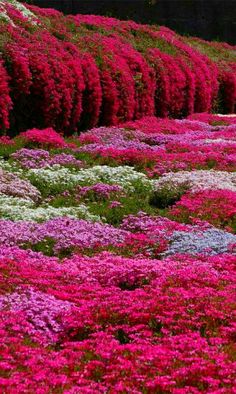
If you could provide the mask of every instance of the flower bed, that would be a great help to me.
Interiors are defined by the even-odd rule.
[[[1,334],[0,357],[0,391],[7,394],[18,393],[131,393],[136,394],[233,393],[235,385],[235,333],[236,193],[236,118],[205,114],[195,114],[184,120],[161,119],[148,116],[136,121],[125,122],[113,127],[95,128],[71,138],[63,137],[52,129],[27,131],[11,140],[4,137],[0,144],[0,328]]]

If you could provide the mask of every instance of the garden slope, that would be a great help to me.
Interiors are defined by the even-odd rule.
[[[3,135],[0,139],[0,393],[8,394],[235,394],[236,370],[235,322],[236,258],[236,118],[201,113],[179,120],[148,117],[111,127],[95,128],[72,138],[63,137],[50,128],[43,130],[31,129],[12,139]]]

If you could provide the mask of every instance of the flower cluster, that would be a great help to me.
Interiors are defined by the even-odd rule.
[[[0,168],[0,194],[4,194],[8,196],[20,197],[31,200],[36,201],[40,199],[40,192],[28,181],[24,179],[20,179],[16,174],[6,171],[5,171]]]
[[[101,220],[100,216],[92,214],[87,206],[81,204],[76,206],[64,207],[55,207],[45,204],[38,206],[32,203],[25,199],[21,198],[16,198],[0,194],[0,212],[1,218],[17,221],[21,220],[41,222],[53,218],[58,217],[81,218],[92,221],[99,221]]]
[[[111,185],[104,183],[97,183],[91,186],[78,187],[77,196],[77,198],[89,197],[91,199],[92,195],[94,198],[98,200],[103,199],[109,199],[117,194],[122,194],[120,193],[124,190],[121,186],[117,185]]]
[[[66,252],[70,253],[74,250],[78,250],[87,251],[85,250],[104,248],[110,246],[118,246],[123,243],[129,234],[127,231],[105,224],[83,220],[78,220],[71,218],[67,214],[67,217],[61,217],[49,220],[39,224],[28,221],[15,222],[8,220],[0,220],[1,235],[0,242],[1,245],[17,245],[41,250],[45,253],[56,253]],[[66,207],[63,215],[66,216]]]
[[[208,170],[212,169],[217,170],[216,177],[220,176],[219,170],[223,171],[221,177],[223,179],[225,171],[234,171],[236,161],[235,152],[235,146],[236,142],[235,137],[235,117],[217,117],[216,115],[198,114],[189,119],[178,120],[160,119],[149,117],[142,118],[141,120],[123,123],[121,127],[106,127],[96,128],[84,133],[79,136],[79,143],[83,145],[79,149],[80,152],[87,153],[94,158],[100,157],[100,162],[104,164],[113,162],[124,165],[133,165],[138,169],[142,169],[151,177],[156,177],[168,172],[199,170],[199,169]],[[200,171],[198,177],[202,176]]]
[[[162,261],[116,257],[108,253],[92,258],[77,256],[60,263],[54,258],[47,258],[39,254],[12,248],[1,249],[0,263],[5,279],[0,302],[1,313],[0,324],[4,346],[1,353],[1,387],[6,393],[28,391],[55,392],[59,390],[72,393],[81,392],[162,392],[184,393],[191,392],[231,392],[234,385],[234,367],[233,354],[235,325],[233,319],[233,308],[235,272],[235,258],[229,255],[205,258],[168,258]],[[10,287],[11,293],[5,290]]]
[[[191,192],[182,196],[182,197],[170,210],[171,217],[182,221],[186,223],[194,218],[198,218],[206,221],[219,227],[227,228],[232,230],[236,229],[236,193],[229,190],[215,190],[210,189],[197,192]]]
[[[62,153],[51,155],[47,150],[39,149],[29,149],[23,148],[14,153],[10,156],[21,166],[26,169],[35,168],[40,168],[47,167],[55,165],[68,166],[78,167],[82,166],[82,162],[78,160],[71,154]]]
[[[91,185],[99,182],[119,185],[126,190],[137,191],[141,189],[146,189],[147,191],[153,188],[153,181],[149,180],[146,175],[133,169],[132,167],[126,166],[110,167],[112,166],[99,165],[77,171],[74,169],[65,168],[60,165],[52,165],[54,166],[43,168],[36,168],[30,169],[27,173],[27,178],[34,184],[39,187],[42,187],[52,191],[56,189],[72,189],[77,185],[81,185],[86,184]]]
[[[64,139],[57,133],[51,128],[50,128],[42,130],[36,129],[27,130],[26,132],[22,133],[21,134],[22,139],[25,140],[25,145],[27,146],[40,147],[44,148],[44,147],[48,148],[52,147],[53,148],[62,148],[66,146]]]
[[[236,191],[236,174],[223,171],[219,171],[211,170],[207,171],[201,170],[194,171],[179,171],[175,173],[170,172],[170,173],[165,174],[156,181],[155,186],[157,190],[163,188],[176,189],[179,187],[184,186],[188,189],[195,191],[210,189],[218,189]]]

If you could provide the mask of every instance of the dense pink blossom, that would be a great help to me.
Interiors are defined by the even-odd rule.
[[[228,229],[235,230],[236,222],[236,193],[232,191],[228,190],[207,190],[203,191],[192,193],[191,192],[185,195],[170,209],[170,213],[171,217],[187,222],[196,217],[200,219],[208,221],[208,222],[220,227],[225,227]]]
[[[108,125],[154,115],[165,117],[169,115],[181,118],[195,112],[210,112],[218,106],[222,112],[231,113],[235,112],[236,89],[235,68],[233,53],[234,48],[223,43],[210,43],[205,41],[182,37],[167,28],[138,24],[132,21],[124,21],[92,15],[65,16],[54,10],[28,6],[28,16],[15,5],[4,2],[3,12],[9,22],[1,25],[1,32],[5,38],[2,43],[1,80],[0,120],[3,131],[10,129],[16,134],[27,129],[52,127],[68,135],[75,131],[100,124]],[[217,50],[217,58],[213,56]]]
[[[1,285],[3,305],[12,305],[12,311],[3,306],[0,323],[5,345],[2,349],[1,369],[3,374],[0,384],[4,390],[9,393],[14,390],[32,390],[42,386],[41,393],[46,393],[48,388],[61,389],[67,388],[68,392],[94,390],[98,392],[107,390],[140,392],[144,389],[153,392],[164,390],[168,392],[200,392],[203,387],[205,392],[216,390],[230,391],[234,383],[233,341],[234,329],[232,315],[235,273],[234,268],[235,258],[228,256],[194,259],[190,257],[178,257],[161,261],[151,260],[126,259],[108,254],[103,254],[92,259],[75,256],[61,264],[54,259],[24,251],[5,249],[0,260],[5,278]],[[50,336],[42,336],[42,317],[48,319],[47,333],[51,332]],[[20,283],[24,284],[25,289],[20,296],[16,298],[16,292]],[[8,282],[11,286],[12,296],[6,292]],[[55,322],[55,315],[63,317],[62,321]],[[35,329],[30,339],[29,334],[32,330],[32,324]],[[56,341],[47,348],[47,343],[52,340]],[[32,297],[36,297],[36,302],[31,305]],[[18,364],[23,367],[17,372]],[[41,309],[44,305],[44,316]],[[16,307],[19,313],[14,313]]]
[[[33,146],[55,148],[65,147],[66,145],[64,139],[56,132],[51,128],[50,128],[42,130],[36,129],[29,130],[23,133],[21,133],[21,137],[26,141],[26,144],[32,144]]]
[[[78,140],[82,145],[78,150],[82,152],[86,152],[95,157],[99,156],[104,163],[108,163],[112,160],[120,164],[124,164],[133,165],[144,169],[150,177],[160,176],[166,172],[173,171],[214,168],[219,170],[234,171],[236,161],[235,150],[236,146],[235,133],[236,126],[233,117],[224,117],[206,114],[196,114],[188,119],[178,120],[172,120],[165,118],[145,117],[139,120],[122,123],[120,127],[105,127],[95,128],[80,135]]]

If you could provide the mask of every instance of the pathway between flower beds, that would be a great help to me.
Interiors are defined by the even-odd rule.
[[[0,391],[7,394],[18,393],[68,393],[193,394],[197,393],[228,394],[235,392],[235,338],[236,188],[236,117],[204,114],[193,115],[184,120],[171,120],[148,117],[114,127],[102,127],[65,139],[52,129],[28,130],[12,140],[7,137],[0,137],[0,328],[1,335],[0,356]]]

